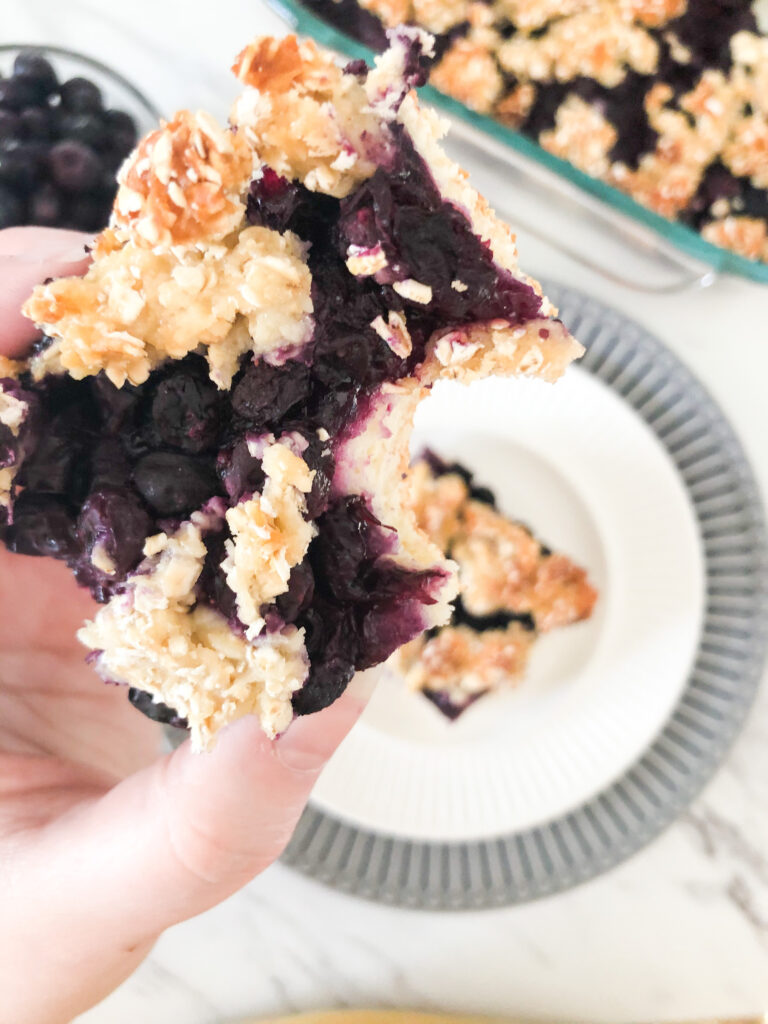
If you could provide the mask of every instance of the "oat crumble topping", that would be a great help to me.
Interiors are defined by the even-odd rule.
[[[17,361],[12,360],[0,354],[0,378],[13,379],[17,378],[23,368],[23,364]]]
[[[220,387],[228,388],[237,359],[249,349],[259,356],[285,346],[301,347],[311,337],[311,277],[305,261],[303,243],[290,233],[281,234],[264,227],[249,227],[214,245],[156,251],[135,242],[132,236],[124,235],[110,252],[95,260],[83,278],[63,278],[37,288],[25,306],[25,313],[56,340],[34,364],[37,376],[64,370],[77,380],[104,371],[118,388],[126,381],[140,385],[164,359],[179,359],[203,346],[210,364],[213,378]]]
[[[245,140],[232,131],[222,130],[210,116],[201,112],[181,111],[146,137],[121,169],[113,217],[116,227],[131,231],[136,242],[150,247],[160,247],[220,239],[239,226],[244,213],[241,195],[254,173],[254,155]]]
[[[248,714],[257,714],[268,736],[274,737],[286,729],[292,718],[291,697],[305,679],[309,667],[300,629],[262,637],[250,642],[234,633],[221,613],[195,602],[195,588],[206,552],[199,528],[188,522],[174,536],[158,538],[151,547],[153,564],[132,580],[126,593],[113,598],[77,635],[84,645],[97,653],[96,666],[101,675],[139,688],[172,707],[187,721],[196,748],[207,749],[220,727]]]
[[[247,627],[246,636],[252,640],[262,632],[264,625],[261,608],[287,590],[291,569],[303,560],[316,529],[303,517],[306,510],[306,494],[310,491],[314,474],[302,459],[284,444],[274,443],[264,449],[262,464],[266,479],[262,493],[229,509],[225,515],[234,540],[227,542],[227,556],[222,565],[229,585],[236,597],[239,617]]]

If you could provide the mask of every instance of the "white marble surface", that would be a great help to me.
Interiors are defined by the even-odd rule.
[[[331,1006],[377,1005],[518,1013],[533,1016],[628,1021],[753,1013],[768,1008],[768,688],[764,687],[754,714],[724,768],[687,815],[648,849],[622,867],[578,890],[531,905],[501,911],[441,916],[388,909],[341,896],[277,866],[219,908],[168,932],[136,975],[101,1005],[81,1018],[82,1024],[218,1024],[239,1015]],[[3,0],[0,41],[48,42],[80,49],[111,63],[139,83],[166,113],[178,106],[203,106],[223,115],[236,89],[225,69],[249,34],[279,29],[279,22],[255,0],[182,3],[177,0],[135,0],[121,5],[107,0]],[[691,366],[719,400],[742,437],[763,488],[768,489],[764,381],[768,366],[768,289],[726,278],[704,293],[649,297],[613,286],[520,233],[525,266],[600,295],[653,329]],[[505,186],[486,169],[483,176],[501,202]]]

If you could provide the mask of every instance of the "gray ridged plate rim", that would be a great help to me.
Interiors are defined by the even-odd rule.
[[[679,703],[652,746],[620,779],[591,800],[566,815],[535,828],[486,840],[462,842],[426,842],[394,837],[357,827],[311,806],[306,809],[282,862],[343,892],[391,905],[432,910],[476,910],[525,902],[560,892],[597,876],[625,860],[655,838],[691,803],[718,768],[744,723],[757,692],[768,645],[768,553],[762,500],[743,448],[717,404],[688,369],[662,343],[624,315],[569,287],[548,283],[546,291],[560,308],[560,316],[588,350],[579,364],[626,401],[650,427],[673,462],[686,489],[697,520],[705,559],[706,607],[695,661]]]

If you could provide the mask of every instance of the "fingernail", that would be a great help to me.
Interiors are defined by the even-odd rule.
[[[51,266],[77,264],[86,259],[88,255],[87,246],[90,247],[92,240],[88,240],[75,245],[71,245],[58,251],[37,253],[32,252],[28,253],[24,252],[0,253],[0,260],[15,265],[23,264],[29,266]]]
[[[73,246],[71,245],[52,255],[46,258],[44,262],[48,262],[64,264],[72,264],[81,262],[89,255],[88,251],[93,243],[93,239],[89,239]]]
[[[67,263],[76,263],[80,262],[88,256],[93,243],[93,238],[88,241],[77,246],[68,248],[53,258],[56,262]]]

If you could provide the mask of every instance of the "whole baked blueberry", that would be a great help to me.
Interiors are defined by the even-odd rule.
[[[61,85],[60,92],[62,106],[66,111],[79,113],[99,111],[103,109],[103,104],[101,91],[95,83],[83,77],[78,76],[70,79]]]
[[[58,84],[57,76],[50,62],[37,50],[31,49],[22,51],[15,59],[13,66],[13,76],[33,85],[36,90],[40,100],[45,99],[57,90]]]

